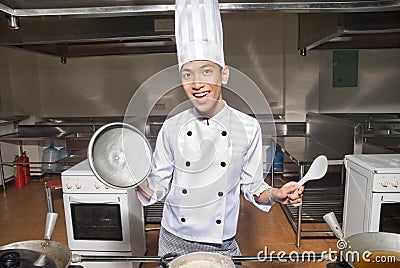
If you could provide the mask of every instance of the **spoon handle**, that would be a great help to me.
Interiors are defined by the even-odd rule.
[[[298,184],[298,188],[300,188],[303,184],[304,186],[304,183],[308,180],[308,176],[307,175],[305,176],[298,181],[297,184]]]

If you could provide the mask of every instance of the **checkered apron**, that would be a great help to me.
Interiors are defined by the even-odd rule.
[[[169,253],[174,253],[178,255],[182,255],[187,254],[193,252],[211,252],[218,253],[222,255],[233,256],[240,256],[241,254],[239,247],[235,239],[233,238],[223,241],[222,244],[205,243],[185,240],[178,237],[165,230],[162,226],[160,230],[159,243],[158,256],[163,256]]]

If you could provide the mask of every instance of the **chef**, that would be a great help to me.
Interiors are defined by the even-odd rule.
[[[179,68],[183,88],[193,107],[166,120],[159,132],[153,157],[152,170],[149,176],[137,189],[139,198],[144,205],[149,205],[162,200],[164,205],[159,241],[158,255],[163,256],[169,253],[181,255],[200,251],[215,252],[225,255],[240,255],[240,251],[235,239],[240,205],[240,192],[249,201],[262,210],[268,211],[275,202],[287,204],[300,205],[302,201],[303,186],[299,190],[296,182],[290,182],[279,188],[272,188],[264,181],[263,172],[261,128],[257,120],[231,107],[223,100],[221,87],[229,81],[229,68],[224,63],[222,25],[217,0],[177,0],[175,12],[175,30]]]

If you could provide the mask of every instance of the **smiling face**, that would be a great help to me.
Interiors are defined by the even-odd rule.
[[[229,76],[229,68],[226,66],[222,68],[214,62],[204,60],[206,61],[192,61],[187,63],[182,66],[181,74],[181,78],[184,89],[187,96],[192,102],[200,114],[209,118],[217,114],[223,107],[222,98],[221,85],[227,83]]]

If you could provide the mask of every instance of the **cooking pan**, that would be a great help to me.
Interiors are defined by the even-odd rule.
[[[339,240],[337,244],[340,251],[340,256],[341,260],[346,262],[351,266],[356,268],[361,267],[359,263],[365,259],[371,263],[374,265],[369,267],[378,267],[379,263],[377,263],[371,258],[374,253],[377,255],[395,256],[397,264],[400,262],[400,234],[383,232],[366,232],[352,235],[346,238],[345,238],[336,218],[333,212],[331,212],[323,216],[324,219],[331,228],[335,235]],[[388,267],[386,263],[383,267]]]
[[[54,229],[58,213],[49,213],[47,214],[44,240],[34,240],[17,242],[6,245],[0,247],[0,267],[7,267],[26,267],[59,268],[64,268],[69,265],[71,258],[71,252],[69,248],[63,244],[58,242],[52,241],[50,239]]]
[[[13,253],[17,253],[18,259],[21,263],[26,264],[21,267],[36,267],[32,264],[39,259],[42,253],[45,257],[44,265],[40,266],[45,268],[49,267],[63,268],[68,267],[71,257],[71,253],[69,248],[63,244],[54,241],[42,240],[31,240],[29,241],[25,241],[17,242],[0,247],[0,255],[2,256],[9,255]],[[7,262],[11,263],[13,260],[8,260]]]

